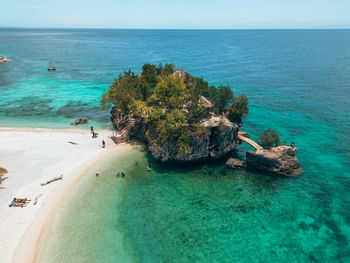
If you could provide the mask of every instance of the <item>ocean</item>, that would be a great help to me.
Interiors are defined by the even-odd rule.
[[[52,226],[48,245],[41,247],[41,262],[59,262],[61,256],[68,262],[345,262],[350,260],[350,171],[350,30],[141,30],[43,29],[12,29],[0,28],[0,54],[10,58],[12,62],[0,65],[0,126],[23,127],[68,128],[76,118],[85,117],[97,128],[110,128],[109,112],[99,109],[100,96],[121,72],[130,69],[139,74],[144,63],[174,63],[178,68],[205,79],[212,85],[229,85],[236,95],[245,94],[249,97],[250,112],[242,128],[255,140],[266,128],[273,128],[282,134],[281,141],[294,142],[299,149],[297,155],[304,172],[299,177],[291,178],[273,176],[258,172],[230,170],[221,162],[184,166],[163,165],[156,162],[144,151],[136,150],[129,158],[117,156],[115,160],[106,160],[108,169],[102,173],[99,188],[103,188],[95,200],[108,200],[99,206],[80,207],[76,214],[74,198],[68,198],[60,209],[67,209]],[[83,178],[76,187],[81,195],[88,197],[96,182]],[[121,163],[128,172],[126,178],[118,179],[114,175]],[[234,154],[242,157],[251,146],[241,145]],[[154,169],[149,173],[144,169],[147,159],[154,163]],[[75,220],[86,223],[63,232]],[[57,72],[47,72],[50,61],[56,68]],[[72,251],[81,251],[76,257]]]

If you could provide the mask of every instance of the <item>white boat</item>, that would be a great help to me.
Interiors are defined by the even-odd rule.
[[[10,60],[4,56],[0,56],[0,64],[9,62]]]

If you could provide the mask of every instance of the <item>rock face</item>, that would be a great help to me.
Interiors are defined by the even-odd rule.
[[[136,138],[144,142],[147,142],[145,134],[146,132],[146,125],[143,120],[142,118],[135,118],[134,116],[130,115],[122,114],[113,109],[111,112],[111,119],[114,126],[115,126],[119,133],[123,133],[128,138],[126,139],[132,138]]]
[[[185,153],[181,153],[176,143],[165,143],[162,145],[153,142],[148,139],[146,135],[146,125],[142,118],[136,118],[130,115],[124,115],[112,110],[112,122],[119,132],[127,131],[129,138],[136,138],[144,142],[154,157],[159,160],[165,162],[185,162],[202,160],[207,159],[215,159],[220,158],[234,149],[239,144],[239,140],[237,136],[239,128],[237,124],[231,122],[223,117],[211,117],[202,121],[203,131],[200,135],[192,135],[191,151]]]
[[[280,146],[267,150],[268,149],[259,150],[255,152],[249,150],[246,154],[246,163],[248,167],[264,171],[278,174],[282,175],[291,176],[300,174],[301,171],[299,163],[295,155],[297,148],[293,148],[286,146]]]
[[[241,160],[233,158],[229,158],[226,163],[226,165],[228,165],[230,167],[235,169],[240,168],[245,168],[246,166],[245,162]]]

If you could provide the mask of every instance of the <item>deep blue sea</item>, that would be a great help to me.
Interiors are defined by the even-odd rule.
[[[69,215],[79,219],[80,224],[66,232],[71,234],[55,239],[43,255],[51,255],[42,262],[62,262],[62,257],[68,262],[350,262],[350,30],[146,30],[4,29],[0,30],[0,54],[13,59],[10,63],[0,65],[0,126],[67,128],[76,117],[87,117],[96,128],[110,127],[109,113],[99,109],[100,96],[120,73],[129,69],[139,73],[144,63],[171,63],[195,76],[201,76],[212,84],[229,84],[236,95],[247,94],[251,110],[242,128],[254,139],[267,128],[274,128],[282,134],[282,141],[295,142],[299,150],[297,155],[304,171],[299,177],[291,178],[277,177],[261,173],[230,170],[221,162],[189,167],[156,165],[150,174],[140,166],[134,167],[135,161],[146,164],[146,159],[153,161],[147,153],[139,151],[122,162],[129,172],[123,183],[115,179],[111,170],[105,172],[105,183],[99,186],[98,198],[116,197],[108,199],[110,205],[79,207],[81,213],[68,213],[51,232],[53,236],[71,222]],[[81,224],[96,215],[99,215],[99,224]],[[78,256],[71,256],[84,241],[88,243]],[[235,154],[242,156],[249,146],[241,145]],[[47,67],[50,62],[57,68],[57,72],[48,72]],[[119,165],[122,159],[118,158],[107,166]],[[72,201],[65,209],[72,209],[76,206]],[[67,242],[71,243],[72,254],[68,253]],[[55,259],[52,251],[61,251]],[[85,187],[78,188],[83,196]],[[84,192],[88,198],[91,192]]]

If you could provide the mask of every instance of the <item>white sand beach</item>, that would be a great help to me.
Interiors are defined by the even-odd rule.
[[[128,144],[117,145],[109,138],[113,131],[103,130],[97,131],[100,137],[93,139],[89,130],[67,130],[0,128],[0,167],[6,168],[9,172],[4,177],[8,177],[0,186],[0,259],[1,263],[19,262],[24,263],[33,261],[37,244],[41,234],[49,219],[53,214],[59,202],[83,173],[99,161],[111,154],[131,148]],[[8,207],[14,197],[32,199],[26,207]],[[44,186],[39,184],[63,174],[63,179]],[[106,148],[102,148],[102,140],[106,141]],[[34,205],[34,201],[38,197],[37,205]],[[73,144],[68,142],[78,143]]]

